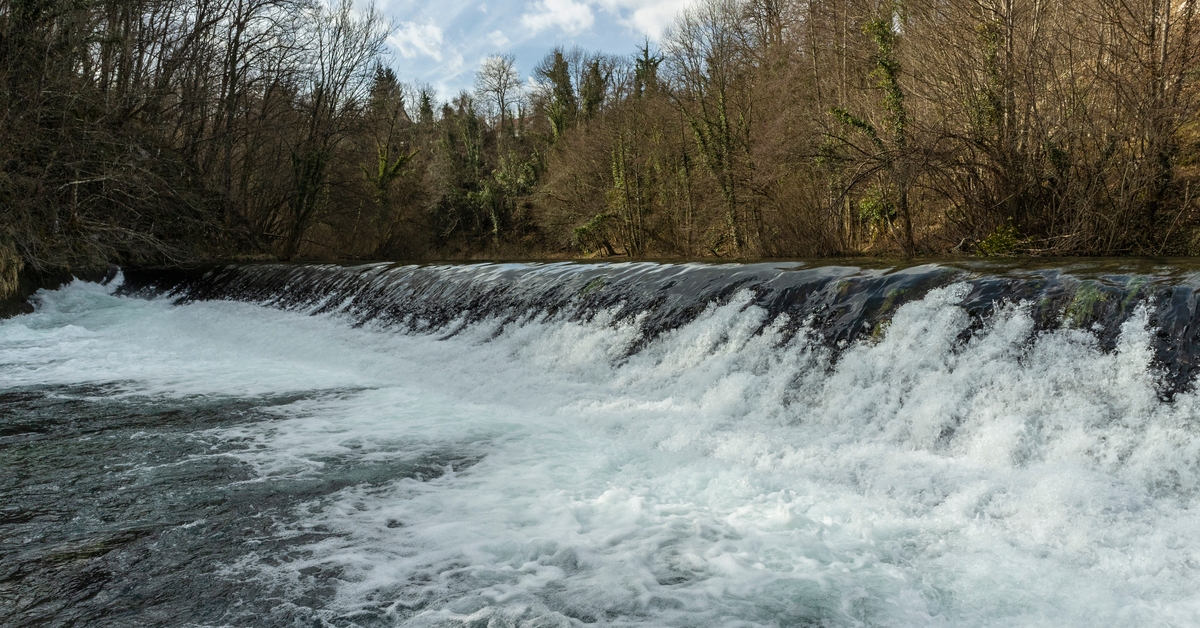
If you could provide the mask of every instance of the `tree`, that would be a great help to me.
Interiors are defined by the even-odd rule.
[[[485,58],[475,76],[475,92],[478,99],[486,104],[495,120],[495,127],[506,134],[505,120],[512,117],[511,109],[521,97],[521,87],[520,76],[515,67],[515,57],[509,53],[504,55],[495,55]]]
[[[742,212],[745,173],[751,167],[749,146],[753,116],[751,89],[738,33],[742,17],[738,0],[707,0],[693,8],[684,11],[664,41],[664,50],[673,81],[672,93],[693,134],[698,151],[720,190],[724,206],[726,250],[736,255],[746,253],[746,233]]]
[[[309,96],[304,102],[305,124],[291,150],[292,192],[288,202],[281,256],[289,260],[297,254],[305,233],[322,204],[329,164],[334,151],[350,130],[354,111],[365,98],[370,87],[374,62],[380,53],[390,30],[372,5],[365,11],[355,10],[351,0],[341,0],[336,6],[316,4],[307,12],[311,60],[308,70]]]
[[[581,102],[580,115],[583,120],[590,120],[597,114],[604,102],[607,90],[608,77],[603,74],[600,67],[601,63],[599,59],[594,59],[589,63],[580,88],[580,98]]]
[[[549,84],[549,95],[546,114],[549,120],[553,139],[560,139],[574,123],[577,112],[577,102],[571,80],[571,70],[562,50],[556,47],[537,67],[534,73]]]

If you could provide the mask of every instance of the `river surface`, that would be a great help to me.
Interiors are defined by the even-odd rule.
[[[0,323],[0,625],[235,626],[1119,626],[1200,626],[1200,400],[1188,385],[1164,394],[1167,368],[1156,355],[1155,302],[1133,300],[1107,340],[1100,324],[1045,326],[1030,301],[1001,300],[982,318],[966,306],[973,287],[952,278],[907,300],[869,333],[830,343],[809,320],[770,311],[751,290],[735,289],[693,310],[683,323],[646,334],[646,317],[613,304],[581,317],[545,309],[454,318],[437,325],[387,325],[337,308],[121,295],[121,277],[110,286],[81,282],[38,294],[36,311]]]

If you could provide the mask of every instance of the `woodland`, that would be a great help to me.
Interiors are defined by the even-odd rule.
[[[1041,255],[1200,255],[1197,95],[1197,0],[703,0],[679,16],[660,41],[620,55],[556,48],[523,75],[510,55],[489,56],[478,66],[474,89],[442,98],[427,85],[407,83],[388,67],[384,44],[392,26],[375,9],[343,0],[0,0],[0,292],[12,292],[23,273],[67,271],[115,264],[180,264],[209,260],[430,260],[532,258],[766,258],[838,256]]]

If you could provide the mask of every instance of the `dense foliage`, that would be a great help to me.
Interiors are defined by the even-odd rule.
[[[659,44],[624,57],[556,49],[524,80],[509,56],[490,57],[478,68],[476,89],[440,103],[430,88],[403,84],[380,60],[388,27],[375,11],[308,0],[0,0],[0,284],[10,285],[22,267],[40,270],[209,258],[418,258],[609,255],[691,257],[813,256],[866,253],[1190,254],[1200,250],[1200,219],[1195,202],[1197,23],[1194,0],[705,0],[681,16]]]

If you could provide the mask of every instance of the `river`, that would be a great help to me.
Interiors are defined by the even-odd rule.
[[[238,266],[198,271],[129,271],[107,285],[79,281],[35,296],[36,312],[0,321],[0,620],[4,625],[235,626],[1046,626],[1192,626],[1200,624],[1200,405],[1193,387],[1200,273],[1168,266],[1044,265],[1037,268],[797,264],[533,264],[306,266]]]

